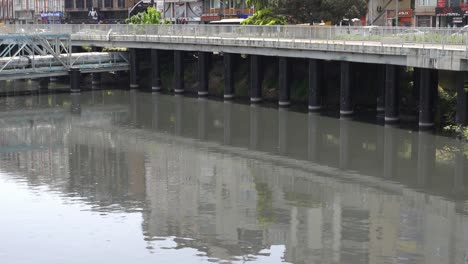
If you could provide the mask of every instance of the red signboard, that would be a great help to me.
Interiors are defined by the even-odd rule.
[[[437,0],[437,7],[446,7],[446,0]]]

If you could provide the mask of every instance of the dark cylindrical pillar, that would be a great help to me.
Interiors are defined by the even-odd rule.
[[[386,65],[385,74],[385,123],[391,123],[399,121],[399,81],[398,66],[392,65]]]
[[[468,125],[468,88],[465,88],[465,72],[457,72],[456,75],[456,81],[457,99],[456,120],[457,124],[464,125]]]
[[[175,87],[174,92],[177,93],[183,93],[184,91],[184,72],[183,55],[183,51],[176,50],[175,52],[174,50],[174,83]]]
[[[138,63],[136,49],[129,49],[129,53],[130,69],[130,88],[134,89],[139,87],[138,80]]]
[[[309,62],[309,102],[308,107],[309,111],[319,111],[322,107],[322,78],[321,74],[322,72],[321,67],[322,65],[319,60],[314,59],[310,59]]]
[[[156,49],[152,49],[151,52],[151,57],[152,75],[152,79],[151,90],[154,92],[160,91],[162,88],[161,75],[160,68],[159,51]]]
[[[40,78],[39,81],[39,89],[43,91],[49,90],[48,89],[49,87],[50,79],[49,77],[44,77],[46,78]]]
[[[458,195],[462,195],[464,193],[465,187],[465,178],[468,172],[467,171],[467,165],[468,163],[466,158],[464,154],[464,147],[462,142],[459,142],[458,147],[458,149],[455,154],[455,171],[453,188],[454,194]]]
[[[429,128],[434,126],[435,104],[435,98],[437,94],[438,78],[438,74],[437,70],[429,69],[420,69],[420,91],[419,98],[420,96],[419,111],[419,128]]]
[[[376,108],[377,112],[384,112],[385,110],[385,96],[386,76],[386,65],[382,65],[378,64],[380,65],[376,65],[377,73],[377,106]]]
[[[262,99],[262,73],[263,69],[261,65],[261,60],[260,56],[256,55],[251,55],[250,58],[250,93],[251,103],[257,103],[261,101]]]
[[[79,93],[80,91],[81,73],[79,68],[72,68],[69,70],[70,84],[70,89],[72,93]]]
[[[209,78],[209,53],[205,52],[198,52],[198,82],[199,80],[198,95],[201,96],[207,96],[208,94]]]
[[[279,60],[279,106],[285,107],[290,105],[290,65],[287,57],[280,57]]]
[[[223,57],[224,65],[224,98],[227,99],[231,99],[234,97],[235,93],[235,88],[234,67],[234,54],[228,53],[224,53]]]
[[[345,116],[352,115],[353,113],[352,96],[352,90],[353,82],[351,74],[350,63],[351,62],[343,61],[341,62],[340,95],[340,115]]]

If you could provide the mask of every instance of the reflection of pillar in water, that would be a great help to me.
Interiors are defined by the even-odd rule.
[[[174,96],[175,110],[175,135],[180,136],[182,135],[183,125],[183,97],[180,95],[176,95]]]
[[[250,110],[250,145],[251,149],[255,149],[258,147],[259,117],[259,110],[258,106],[254,105],[251,105]]]
[[[152,129],[154,130],[158,130],[159,126],[159,103],[160,105],[159,98],[159,94],[155,93],[153,93],[151,99],[152,97]]]
[[[103,95],[103,91],[92,91],[91,93],[92,101],[93,105],[102,104],[103,104],[104,97]]]
[[[319,158],[321,138],[320,123],[320,118],[319,114],[315,113],[309,113],[308,118],[308,156],[309,160],[314,161],[318,161]]]
[[[349,128],[351,120],[342,118],[340,120],[340,137],[339,144],[340,148],[339,155],[339,163],[340,169],[347,169],[349,166],[349,149],[350,141],[349,143],[350,137],[350,132]]]
[[[129,92],[130,106],[130,121],[132,126],[136,126],[137,122],[138,122],[137,109],[137,97],[138,93],[136,90],[132,90]]]
[[[40,78],[39,81],[39,89],[42,91],[47,91],[49,89],[50,79],[49,77],[44,77],[46,78]]]
[[[417,181],[420,186],[424,186],[426,183],[431,171],[433,171],[435,162],[435,157],[434,136],[426,132],[419,132],[418,143],[418,156]]]
[[[457,194],[463,194],[464,190],[464,178],[466,174],[467,176],[466,167],[467,161],[464,155],[464,147],[462,142],[459,142],[458,149],[455,154],[455,167],[454,188],[454,193]]]
[[[377,168],[383,168],[383,164],[385,156],[384,154],[385,152],[385,127],[381,126],[375,126],[376,130],[376,148],[375,153],[377,160]],[[375,176],[382,176],[379,174]],[[380,170],[379,173],[381,172]]]
[[[278,135],[278,140],[279,154],[282,155],[286,155],[288,143],[287,142],[288,137],[289,121],[289,113],[287,109],[281,108],[278,111],[278,117],[279,121],[278,123],[279,125],[278,130],[279,128]]]
[[[229,101],[224,101],[224,144],[226,145],[230,145],[231,143],[231,139],[232,131],[231,133],[232,125],[232,103]]]
[[[70,109],[72,114],[79,115],[81,114],[81,95],[76,93],[72,93],[71,95],[70,93],[71,103],[71,109]]]
[[[396,166],[397,154],[397,144],[396,140],[397,138],[395,129],[389,126],[384,126],[384,143],[383,154],[384,158],[383,163],[383,177],[386,179],[391,179],[395,177]]]
[[[199,110],[198,115],[198,137],[201,141],[202,140],[206,139],[206,134],[207,118],[208,110],[207,112],[208,104],[207,106],[208,103],[206,99],[200,98],[198,100],[198,106]]]

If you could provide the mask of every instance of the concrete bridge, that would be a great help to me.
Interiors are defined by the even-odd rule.
[[[434,125],[434,113],[438,83],[438,70],[448,70],[456,73],[457,108],[457,121],[461,124],[468,124],[468,93],[464,88],[465,73],[468,69],[468,33],[454,29],[433,29],[369,27],[327,27],[280,26],[149,25],[36,25],[28,27],[6,27],[5,31],[35,31],[40,30],[71,34],[72,45],[88,45],[98,47],[125,47],[130,49],[130,88],[138,88],[137,69],[137,49],[151,50],[152,72],[152,90],[157,91],[161,89],[159,50],[174,50],[174,92],[184,93],[183,72],[184,74],[183,51],[198,52],[199,96],[207,96],[208,90],[209,53],[222,52],[224,60],[224,99],[234,98],[233,57],[237,54],[250,54],[250,96],[252,104],[262,101],[262,56],[278,57],[279,77],[279,106],[286,106],[290,104],[290,58],[304,58],[309,60],[309,110],[314,111],[322,109],[323,82],[321,78],[322,61],[339,61],[341,65],[340,84],[340,115],[345,116],[354,114],[353,101],[353,63],[375,64],[375,72],[372,73],[379,81],[376,103],[377,112],[385,112],[385,120],[389,123],[399,121],[399,67],[413,67],[413,83],[419,94],[419,127],[430,127]]]

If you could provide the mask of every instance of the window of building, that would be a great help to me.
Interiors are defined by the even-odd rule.
[[[84,4],[84,0],[76,0],[76,8],[84,8],[85,7]]]
[[[204,8],[207,9],[211,9],[209,8],[213,9],[216,8],[216,9],[220,8],[221,4],[221,0],[206,0],[204,3]]]
[[[228,4],[227,7],[230,8],[240,8],[241,6],[241,0],[228,0]]]
[[[105,3],[105,8],[113,8],[113,0],[105,0],[104,3],[105,1],[104,5]]]
[[[65,8],[73,8],[73,0],[65,0]]]
[[[118,0],[118,7],[120,8],[124,8],[125,6],[125,0]]]
[[[418,0],[418,5],[421,6],[436,6],[437,4],[437,0]]]

